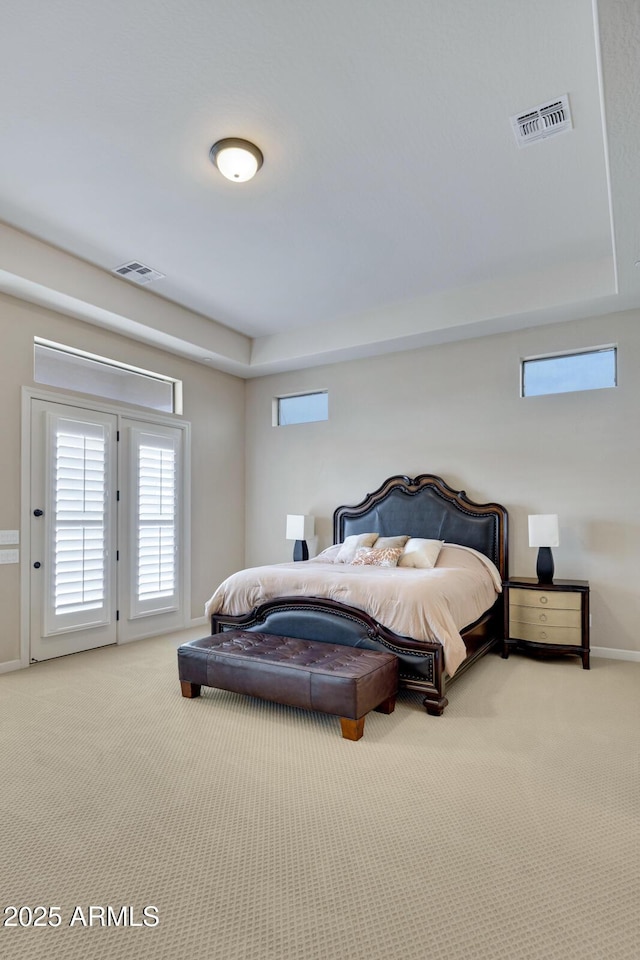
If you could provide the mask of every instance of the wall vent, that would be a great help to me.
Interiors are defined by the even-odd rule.
[[[563,95],[557,99],[538,106],[510,118],[518,146],[522,147],[534,142],[563,132],[572,129],[572,122],[569,104],[568,95]]]
[[[138,284],[143,285],[147,284],[165,277],[165,275],[148,267],[137,261],[132,261],[115,268],[112,272],[118,275],[126,278]]]

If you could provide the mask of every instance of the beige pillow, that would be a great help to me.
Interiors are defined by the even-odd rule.
[[[403,548],[409,539],[409,536],[404,536],[385,537],[379,537],[375,543],[375,549],[394,548],[398,547]]]
[[[418,538],[410,538],[406,544],[398,563],[399,567],[408,567],[426,569],[433,568],[436,562],[444,541]]]
[[[314,562],[334,563],[337,555],[340,549],[340,545],[333,545],[320,552],[317,556],[313,558]]]
[[[341,545],[341,548],[334,560],[335,563],[352,563],[357,549],[361,547],[372,547],[378,538],[378,533],[366,533],[348,536]]]
[[[384,567],[396,567],[402,552],[402,547],[389,547],[380,549],[376,548],[359,548],[351,565],[375,566]]]

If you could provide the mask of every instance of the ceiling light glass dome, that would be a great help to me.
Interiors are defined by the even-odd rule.
[[[248,141],[236,138],[228,138],[216,142],[211,148],[209,156],[212,162],[224,177],[234,182],[246,182],[254,176],[260,168],[263,162],[263,156],[258,147]]]

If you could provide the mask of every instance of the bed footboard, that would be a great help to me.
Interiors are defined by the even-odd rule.
[[[452,678],[445,673],[444,652],[440,644],[419,641],[394,634],[363,611],[328,599],[292,597],[274,599],[257,607],[249,613],[237,616],[214,614],[211,618],[212,634],[239,629],[377,650],[394,652],[400,660],[400,686],[424,694],[423,705],[430,715],[441,715],[448,703],[445,690],[474,663],[497,646],[500,640],[501,600],[475,623],[461,632],[469,653]]]

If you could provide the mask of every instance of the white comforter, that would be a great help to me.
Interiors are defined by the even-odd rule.
[[[319,597],[331,599],[363,610],[394,632],[417,640],[436,641],[443,645],[446,671],[451,677],[466,656],[466,649],[459,630],[472,623],[493,605],[501,588],[501,578],[495,566],[481,554],[463,546],[444,544],[434,569],[427,570],[402,567],[388,568],[332,563],[331,549],[313,560],[250,568],[232,575],[221,584],[207,603],[204,611],[208,617],[214,613],[238,615],[251,611],[255,606],[278,597]]]

